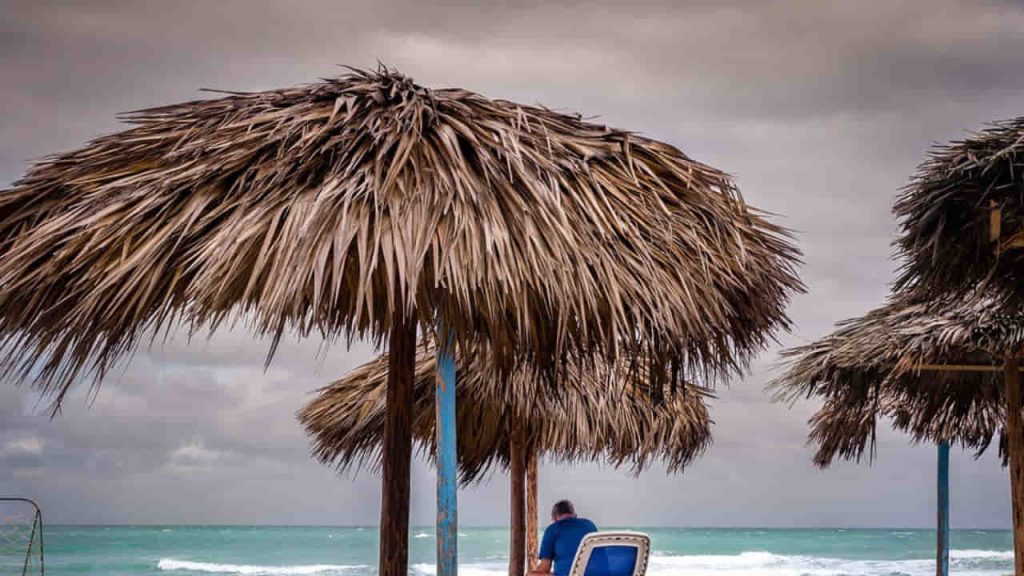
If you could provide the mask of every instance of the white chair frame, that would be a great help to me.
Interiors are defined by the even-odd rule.
[[[618,531],[610,531],[606,532],[597,532],[586,535],[582,541],[574,558],[573,564],[569,576],[584,576],[592,553],[594,549],[607,546],[631,546],[637,548],[637,559],[632,576],[644,576],[647,570],[650,548],[650,539],[648,535],[640,532]]]

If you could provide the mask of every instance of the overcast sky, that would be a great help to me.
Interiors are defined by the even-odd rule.
[[[673,143],[693,157],[734,174],[748,202],[779,215],[776,221],[797,231],[807,264],[800,271],[810,291],[790,306],[796,330],[780,339],[784,347],[825,335],[835,321],[862,313],[882,302],[893,273],[891,202],[931,143],[957,138],[991,120],[1020,115],[1024,81],[1024,7],[1016,3],[937,0],[858,2],[593,2],[421,2],[83,1],[61,3],[0,0],[0,186],[21,176],[31,160],[118,129],[115,113],[203,97],[196,89],[264,90],[340,74],[339,64],[373,68],[379,59],[429,86],[461,86],[492,96],[600,116],[600,121]],[[0,494],[32,496],[42,504],[48,521],[83,523],[261,523],[372,524],[378,521],[380,480],[371,473],[343,477],[313,462],[294,414],[316,388],[370,358],[375,351],[360,342],[332,347],[319,357],[320,342],[285,342],[267,371],[262,367],[267,345],[238,330],[188,344],[185,338],[137,355],[122,372],[108,379],[91,405],[82,390],[53,422],[32,391],[0,382]],[[762,386],[774,375],[777,347],[764,352],[744,380],[736,379],[713,404],[716,443],[682,475],[667,476],[657,467],[639,477],[597,466],[541,467],[541,502],[568,496],[600,524],[719,526],[928,526],[934,523],[935,448],[911,445],[906,437],[883,429],[876,464],[813,469],[805,437],[812,401],[790,407],[771,403]],[[994,453],[978,459],[954,449],[952,468],[952,519],[955,527],[1010,527],[1008,481]],[[483,485],[460,493],[460,519],[467,524],[505,524],[507,479],[498,474]],[[412,523],[433,521],[433,472],[422,460],[414,466]]]

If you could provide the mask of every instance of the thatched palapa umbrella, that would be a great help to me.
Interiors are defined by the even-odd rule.
[[[662,460],[670,472],[679,472],[711,443],[711,421],[705,401],[709,392],[689,384],[681,384],[676,393],[655,404],[650,400],[643,370],[630,371],[623,366],[611,371],[604,365],[567,371],[565,384],[556,397],[529,367],[520,367],[505,382],[496,378],[488,358],[478,350],[458,354],[457,370],[459,374],[457,428],[473,432],[459,436],[457,453],[462,482],[473,483],[494,468],[511,470],[510,574],[523,575],[527,559],[536,555],[537,514],[536,505],[536,461],[539,453],[561,461],[603,460],[616,467],[627,466],[639,473],[652,458]],[[322,462],[347,470],[380,462],[386,409],[384,401],[388,378],[388,362],[385,354],[327,386],[299,412],[299,419],[313,440],[313,455]],[[436,455],[434,406],[433,402],[436,368],[435,352],[431,343],[425,341],[418,354],[414,384],[414,435],[425,453]],[[535,542],[523,543],[524,536]]]
[[[990,283],[1020,297],[1024,294],[1024,249],[1024,209],[1024,117],[998,123],[966,139],[933,148],[913,179],[896,201],[894,211],[901,222],[897,245],[906,262],[898,281],[899,289],[907,286],[933,294],[970,291],[980,282]]]
[[[837,330],[818,341],[782,352],[788,363],[786,372],[771,385],[780,399],[793,400],[803,397],[820,397],[825,403],[811,420],[811,438],[819,448],[814,459],[819,466],[828,466],[836,457],[860,460],[870,449],[878,416],[889,417],[895,428],[910,433],[915,441],[952,441],[979,452],[988,448],[993,439],[999,440],[1005,427],[1005,399],[1001,367],[1004,350],[1024,345],[1024,314],[1007,312],[1005,304],[977,294],[970,298],[949,298],[937,301],[907,297],[893,297],[889,302],[863,316],[842,322]],[[953,366],[971,366],[969,370],[942,369]]]
[[[798,255],[784,232],[744,205],[728,175],[688,158],[675,147],[542,108],[495,100],[461,89],[430,90],[393,71],[359,72],[302,87],[226,96],[126,114],[133,127],[40,162],[0,197],[0,376],[31,382],[60,401],[73,381],[100,378],[141,343],[178,324],[209,331],[241,317],[256,335],[359,336],[388,343],[390,365],[384,447],[380,574],[406,574],[412,388],[418,327],[459,348],[486,341],[503,371],[527,360],[554,382],[564,357],[622,359],[644,354],[652,358],[651,387],[656,390],[698,369],[720,375],[739,368],[785,320],[784,305],[800,284],[792,269]],[[441,423],[439,575],[455,571],[455,512],[454,429]],[[438,415],[454,415],[454,372],[445,359]]]
[[[970,138],[935,148],[895,205],[895,211],[901,221],[901,231],[897,243],[906,262],[897,284],[897,288],[940,297],[945,293],[968,293],[981,288],[999,297],[1017,301],[1024,301],[1024,223],[1024,156],[1024,121],[1023,117],[995,124]],[[1007,446],[1011,480],[1016,568],[1017,576],[1024,576],[1024,426],[1017,410],[1008,410]],[[1004,358],[1006,395],[1010,406],[1019,406],[1021,395],[1018,367],[1022,350],[1007,350]]]
[[[1003,379],[1003,358],[1024,346],[1024,310],[978,292],[936,299],[909,295],[895,296],[885,305],[859,318],[844,321],[835,332],[813,343],[783,352],[789,363],[786,373],[771,384],[779,398],[820,397],[824,406],[810,419],[810,439],[819,447],[813,461],[824,468],[837,457],[858,460],[872,450],[878,417],[889,417],[895,428],[910,433],[915,441],[939,442],[939,489],[937,574],[948,575],[948,448],[950,441],[981,453],[996,439],[1005,458],[1009,425],[1013,412],[1020,416],[1020,400],[1016,410],[1008,410]]]

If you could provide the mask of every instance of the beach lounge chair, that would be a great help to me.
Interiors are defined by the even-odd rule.
[[[569,576],[642,576],[646,575],[650,544],[649,535],[641,533],[621,531],[623,532],[595,532],[584,537],[578,549]]]

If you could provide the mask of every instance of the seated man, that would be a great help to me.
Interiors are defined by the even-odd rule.
[[[585,535],[597,531],[595,524],[589,520],[577,517],[572,503],[567,500],[562,500],[554,504],[551,515],[553,523],[545,530],[540,547],[538,556],[539,561],[529,573],[529,576],[554,574],[556,576],[567,576],[570,570],[578,548]]]

